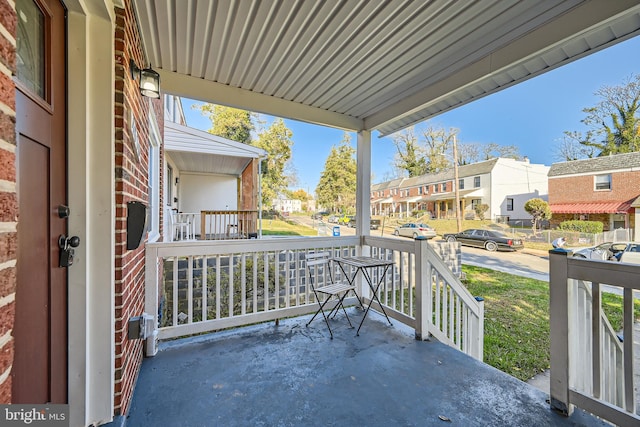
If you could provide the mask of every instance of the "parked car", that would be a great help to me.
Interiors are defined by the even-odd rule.
[[[327,220],[330,223],[337,223],[339,218],[337,215],[330,215]]]
[[[311,218],[315,220],[322,220],[323,218],[323,217],[322,213],[318,212],[311,215]]]
[[[634,242],[606,242],[599,245],[591,247],[576,249],[574,249],[572,255],[580,258],[601,260],[620,261],[621,257],[624,252],[640,252],[640,243]]]
[[[524,246],[522,240],[518,238],[513,238],[500,231],[477,229],[470,229],[457,233],[448,233],[443,236],[446,241],[451,242],[459,241],[462,245],[478,247],[482,247],[489,251],[495,251],[499,249],[512,250],[522,249]]]
[[[426,224],[422,223],[407,223],[402,225],[395,228],[394,233],[395,236],[401,236],[414,238],[422,237],[430,239],[436,236],[436,232],[433,228]]]
[[[348,225],[351,220],[355,218],[355,216],[353,215],[344,215],[340,217],[339,217],[337,221],[338,224],[343,225]]]
[[[370,229],[373,230],[377,230],[381,225],[381,221],[378,219],[370,219]],[[352,228],[356,228],[356,221],[355,217],[349,221],[348,226]]]

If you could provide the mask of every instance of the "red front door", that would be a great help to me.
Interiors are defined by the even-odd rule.
[[[59,0],[16,0],[17,22],[18,20],[16,67],[17,189],[19,204],[16,309],[14,330],[15,352],[12,373],[12,403],[67,403],[67,270],[59,267],[58,237],[67,233],[67,220],[58,214],[58,206],[67,204],[66,181],[66,123],[65,10]]]

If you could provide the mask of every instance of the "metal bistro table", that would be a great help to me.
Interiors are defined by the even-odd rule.
[[[350,285],[353,286],[359,271],[364,276],[373,295],[369,304],[368,304],[363,317],[357,331],[357,336],[359,336],[359,332],[371,306],[373,299],[377,301],[382,311],[390,325],[392,324],[377,295],[380,286],[384,280],[386,274],[390,267],[394,265],[394,261],[390,261],[366,256],[349,256],[345,257],[336,257],[332,258],[339,266]],[[375,287],[369,270],[381,268],[382,266],[384,269]],[[355,268],[355,272],[351,278],[345,270],[345,266],[350,266]]]

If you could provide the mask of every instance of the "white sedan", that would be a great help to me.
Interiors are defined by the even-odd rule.
[[[430,239],[436,236],[436,232],[433,228],[426,224],[420,223],[407,223],[400,226],[396,227],[394,233],[395,236],[401,236],[415,238],[421,237],[425,238]]]

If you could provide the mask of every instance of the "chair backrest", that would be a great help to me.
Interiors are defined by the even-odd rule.
[[[309,283],[312,288],[326,284],[333,283],[333,277],[331,269],[331,252],[319,252],[307,253],[305,257],[306,261],[306,265],[309,277]]]
[[[173,226],[175,222],[175,219],[173,215],[174,213],[173,209],[166,207],[165,210],[165,214],[167,218],[169,228],[171,229]]]

